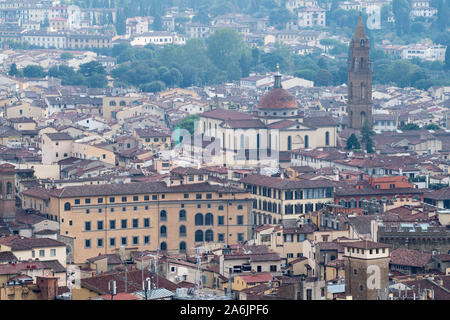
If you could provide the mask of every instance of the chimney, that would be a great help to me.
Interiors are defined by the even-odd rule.
[[[58,277],[38,277],[40,276],[36,277],[36,281],[37,285],[41,292],[41,299],[44,300],[55,300],[57,293],[58,285],[57,280],[58,282]]]

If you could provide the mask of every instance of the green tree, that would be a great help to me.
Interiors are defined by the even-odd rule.
[[[360,144],[355,134],[353,132],[350,137],[347,140],[346,145],[346,149],[349,150],[356,150],[361,148],[360,145]]]
[[[237,31],[230,29],[218,29],[215,33],[208,38],[207,43],[207,54],[213,64],[217,67],[222,70],[226,70],[232,63],[239,60],[242,54],[245,50],[245,46],[242,38]]]
[[[370,124],[368,120],[366,120],[361,130],[361,143],[365,146],[365,150],[369,153],[373,153],[375,152],[374,147],[374,143],[372,137],[374,133]]]
[[[178,125],[177,124],[177,128],[184,129],[188,131],[191,135],[194,134],[195,126],[195,122],[199,121],[199,115],[197,114],[193,114],[195,115],[189,115],[182,119]]]
[[[165,86],[164,82],[160,81],[155,81],[148,83],[141,86],[141,90],[145,92],[150,92],[154,93],[165,90],[166,86]]]
[[[155,14],[154,16],[154,20],[152,26],[152,30],[159,31],[163,30],[163,23],[162,18],[159,14]]]
[[[69,52],[63,52],[60,57],[63,60],[69,60],[74,58],[73,54]]]
[[[447,46],[445,54],[445,61],[444,66],[445,70],[450,70],[450,49],[449,51],[450,46]]]
[[[432,123],[427,125],[426,124],[425,129],[430,130],[437,130],[441,129],[439,125]]]
[[[418,125],[414,123],[409,123],[407,124],[406,124],[399,129],[404,130],[418,130],[420,129],[419,125]]]
[[[104,68],[99,62],[95,61],[93,61],[83,64],[81,64],[79,68],[79,72],[86,77],[89,77],[95,74],[101,74],[105,75],[106,73],[105,69]]]
[[[20,73],[18,69],[17,70],[17,66],[16,63],[12,63],[8,72],[8,75],[11,76],[16,77],[20,76]]]
[[[23,69],[23,73],[24,77],[35,78],[40,78],[45,77],[46,73],[41,65],[28,65]]]

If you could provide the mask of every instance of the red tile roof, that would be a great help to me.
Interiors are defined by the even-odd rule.
[[[390,264],[407,266],[416,267],[424,267],[431,262],[431,257],[432,257],[431,253],[424,253],[418,250],[412,250],[404,248],[400,248],[393,250],[390,254]]]

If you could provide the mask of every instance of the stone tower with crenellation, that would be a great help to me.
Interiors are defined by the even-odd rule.
[[[368,38],[366,35],[361,15],[360,17],[355,32],[350,44],[350,59],[348,63],[348,127],[355,130],[360,130],[363,126],[366,120],[368,121],[370,126],[372,126],[372,63],[369,58],[370,48],[370,43]]]

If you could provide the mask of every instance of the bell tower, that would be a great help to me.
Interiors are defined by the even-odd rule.
[[[4,222],[9,221],[15,221],[15,166],[5,163],[0,166],[0,221]]]
[[[370,126],[372,126],[372,63],[369,58],[370,44],[368,37],[366,35],[361,15],[360,14],[358,23],[353,37],[350,44],[350,59],[348,63],[348,127],[352,129],[359,130],[362,128],[366,120],[369,122]]]

